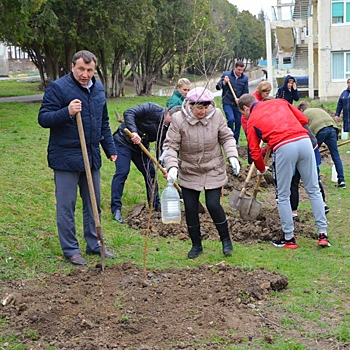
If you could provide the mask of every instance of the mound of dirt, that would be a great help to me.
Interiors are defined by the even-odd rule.
[[[26,344],[28,349],[45,349],[49,346],[59,349],[73,349],[78,350],[99,349],[224,349],[228,344],[233,345],[266,337],[263,332],[263,326],[272,329],[268,339],[273,342],[276,326],[261,310],[271,292],[284,290],[288,284],[287,278],[274,272],[267,271],[262,268],[252,271],[219,263],[212,266],[202,266],[198,268],[178,270],[172,269],[160,272],[146,272],[130,264],[107,267],[102,274],[99,269],[85,268],[76,268],[69,275],[55,274],[45,276],[37,280],[29,280],[18,283],[8,283],[1,293],[0,317],[11,325],[8,329]]]
[[[56,273],[24,281],[0,282],[0,318],[5,321],[1,331],[2,337],[10,339],[13,335],[29,349],[45,349],[49,347],[65,350],[89,350],[112,349],[116,350],[205,349],[224,349],[241,343],[253,347],[257,342],[274,343],[281,335],[280,320],[285,317],[283,308],[271,305],[270,293],[284,290],[288,284],[286,276],[260,268],[255,270],[229,266],[222,262],[214,265],[179,270],[171,269],[164,271],[145,271],[131,264],[107,266],[102,274],[98,263],[95,268],[77,267],[67,275]],[[266,173],[261,186],[264,191],[264,201],[260,215],[256,221],[246,221],[240,217],[239,212],[233,211],[225,204],[230,231],[233,241],[250,244],[271,240],[280,236],[281,230],[275,198],[275,193],[271,175]],[[145,233],[150,221],[150,235],[188,239],[184,215],[180,225],[164,225],[161,221],[161,213],[153,211],[151,221],[145,204],[139,204],[125,219],[126,224]],[[229,181],[223,192],[223,199],[228,198],[234,189],[240,190],[250,167],[243,168],[238,177],[232,175],[232,169],[228,167]],[[203,238],[220,240],[215,227],[206,209],[200,216]],[[303,222],[296,222],[296,234],[313,236],[313,228]],[[299,331],[289,332],[289,336],[302,341],[302,336]],[[255,173],[247,192],[252,191],[256,178]],[[240,146],[239,153],[247,151]],[[4,349],[12,344],[4,343]]]
[[[282,232],[275,196],[275,189],[271,173],[267,173],[264,177],[261,183],[261,189],[264,193],[264,199],[262,203],[262,208],[258,217],[255,221],[244,220],[240,215],[239,211],[233,211],[228,204],[223,205],[226,212],[229,229],[233,241],[250,244],[265,241],[270,241],[280,237]],[[151,236],[171,237],[175,236],[182,240],[189,240],[184,212],[183,211],[180,225],[168,225],[162,223],[160,212],[151,212],[151,220],[149,220],[150,213],[145,202],[135,206],[133,210],[125,219],[125,223],[134,229],[140,230],[141,234],[146,234],[150,222],[149,232]],[[239,176],[234,176],[231,167],[227,166],[227,173],[229,178],[228,183],[223,190],[223,200],[230,197],[233,190],[240,191],[249,171],[249,167],[242,168]],[[219,236],[211,218],[206,208],[204,213],[199,214],[203,239],[214,240],[219,240]],[[299,236],[310,237],[315,238],[315,227],[302,220],[299,220],[295,222],[295,234]],[[252,193],[257,179],[256,171],[254,171],[251,181],[248,185],[247,190],[248,195]],[[247,151],[246,147],[239,147],[240,158],[246,156]],[[300,190],[300,200],[304,200],[305,194],[302,187]],[[206,203],[202,203],[204,207]]]

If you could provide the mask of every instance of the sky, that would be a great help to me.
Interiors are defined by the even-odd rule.
[[[240,12],[244,10],[248,11],[254,15],[258,15],[262,8],[263,9],[266,15],[271,19],[271,6],[275,6],[277,4],[277,0],[227,0],[231,3],[237,6]]]

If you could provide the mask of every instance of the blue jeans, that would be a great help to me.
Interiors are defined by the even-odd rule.
[[[111,211],[113,216],[116,210],[121,210],[122,204],[121,200],[123,193],[125,182],[130,171],[131,160],[143,176],[145,181],[147,193],[147,200],[149,205],[152,197],[153,186],[155,175],[155,169],[151,160],[143,153],[141,149],[137,153],[128,147],[114,139],[117,152],[117,159],[115,163],[116,171],[113,177],[111,191]],[[160,207],[160,201],[158,193],[158,187],[156,184],[154,196],[154,208],[157,209]]]
[[[223,105],[223,109],[225,113],[228,127],[233,131],[234,136],[237,145],[239,144],[239,140],[241,125],[241,114],[238,107],[233,105]]]
[[[318,132],[316,136],[319,148],[323,142],[324,143],[326,144],[330,152],[331,157],[335,166],[338,177],[338,184],[345,181],[344,180],[344,172],[343,168],[342,161],[339,154],[337,142],[337,133],[335,128],[331,126],[329,126],[322,129]]]

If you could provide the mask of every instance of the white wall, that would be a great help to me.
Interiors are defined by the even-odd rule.
[[[332,25],[331,0],[319,0],[318,3],[317,13],[318,21],[318,63],[319,91],[319,97],[321,100],[328,101],[334,100],[334,98],[338,98],[342,91],[347,88],[346,79],[342,81],[332,81],[332,52],[339,51],[350,51],[350,42],[348,39],[350,35],[350,24]]]

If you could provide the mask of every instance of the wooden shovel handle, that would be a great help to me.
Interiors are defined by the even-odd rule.
[[[253,196],[251,197],[256,198],[258,192],[263,176],[263,174],[260,174],[258,177],[256,184],[254,188]],[[268,148],[265,155],[264,160],[264,161],[266,165],[268,161],[271,153],[271,149],[269,148]]]
[[[237,100],[238,99],[236,95],[234,90],[233,89],[231,84],[229,80],[227,83],[235,100]]]
[[[350,142],[350,140],[348,140],[343,142],[342,142],[337,145],[339,147],[345,145],[345,144],[349,144]],[[327,148],[320,150],[320,154],[325,152],[329,150],[330,149]]]
[[[153,162],[156,166],[162,173],[163,175],[167,175],[167,173],[166,171],[161,165],[158,161],[147,149],[142,143],[139,143],[138,145],[142,150]],[[134,136],[127,127],[126,129],[125,127],[124,132],[131,138],[135,137]],[[178,192],[181,193],[181,189],[176,182],[174,185]]]
[[[252,176],[253,172],[255,168],[255,165],[253,161],[252,163],[249,170],[246,178],[241,191],[238,198],[238,202],[242,199],[247,189],[248,184]],[[261,139],[260,146],[259,144],[260,148],[261,149],[264,143]]]
[[[87,151],[84,132],[81,114],[79,111],[76,115],[76,120],[77,122],[80,141],[83,157],[84,164],[88,185],[90,197],[93,213],[96,229],[97,236],[100,243],[100,249],[102,270],[104,270],[105,251],[104,242],[99,217],[94,187],[92,178],[90,165]]]

